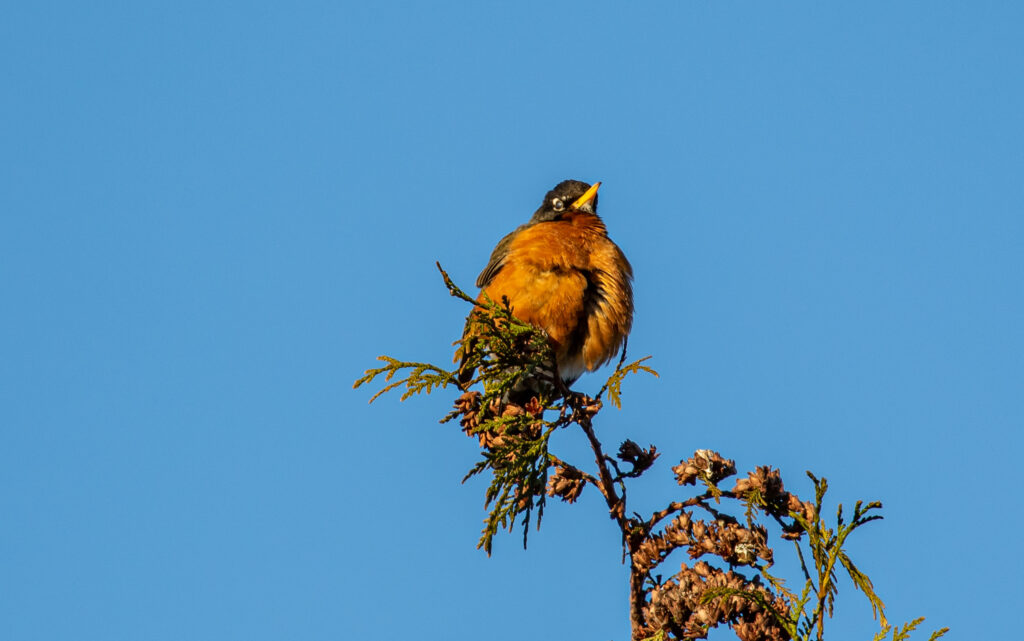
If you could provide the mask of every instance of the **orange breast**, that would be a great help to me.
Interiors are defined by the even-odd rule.
[[[632,269],[620,249],[607,237],[603,223],[595,216],[581,212],[572,212],[561,220],[541,223],[524,229],[513,238],[503,265],[483,291],[493,300],[498,301],[506,295],[515,316],[544,329],[548,334],[555,352],[560,373],[565,380],[574,381],[584,370],[594,370],[617,354],[631,326],[633,309],[631,285]]]

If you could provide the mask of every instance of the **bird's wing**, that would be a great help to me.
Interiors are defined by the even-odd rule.
[[[476,286],[481,289],[487,286],[503,266],[509,253],[509,248],[514,237],[530,224],[524,224],[517,228],[500,240],[491,255],[488,264],[479,275],[476,282]]]

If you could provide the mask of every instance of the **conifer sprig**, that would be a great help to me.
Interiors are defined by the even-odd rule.
[[[428,363],[410,362],[401,361],[385,355],[380,355],[376,359],[385,363],[383,367],[367,369],[363,377],[356,380],[353,387],[358,388],[363,385],[371,382],[379,376],[384,375],[384,380],[387,384],[372,396],[369,401],[371,403],[382,395],[402,385],[406,385],[406,390],[399,399],[403,401],[416,394],[423,393],[428,394],[437,388],[444,388],[451,384],[457,384],[453,373]],[[395,381],[390,380],[398,373],[406,369],[411,371],[406,377]]]

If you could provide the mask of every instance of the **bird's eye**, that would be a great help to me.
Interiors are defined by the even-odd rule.
[[[562,211],[565,207],[563,201],[559,198],[555,198],[551,200],[552,206],[555,211]]]

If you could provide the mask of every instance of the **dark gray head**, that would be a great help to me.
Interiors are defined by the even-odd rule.
[[[592,185],[576,180],[566,180],[561,182],[545,195],[544,200],[531,219],[531,223],[542,222],[556,220],[569,211],[583,211],[597,215],[597,189],[600,185],[600,181]]]

